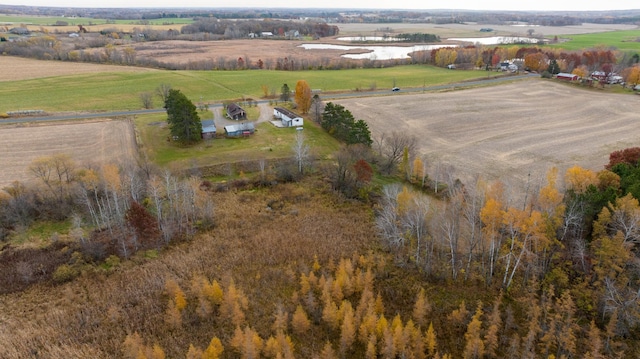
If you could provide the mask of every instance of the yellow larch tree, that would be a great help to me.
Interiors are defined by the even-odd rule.
[[[224,291],[223,300],[220,309],[220,317],[225,320],[229,320],[234,325],[238,326],[243,324],[245,320],[244,310],[248,309],[248,300],[244,293],[240,289],[236,288],[234,281],[232,279],[226,291]]]
[[[413,321],[409,320],[406,324],[404,328],[404,336],[406,343],[406,352],[408,353],[407,357],[417,359],[426,359],[424,339],[421,332],[420,327],[416,327]]]
[[[500,304],[502,296],[502,291],[496,299],[493,306],[492,311],[488,319],[488,327],[485,334],[484,338],[485,344],[485,353],[487,357],[492,358],[497,358],[496,350],[498,349],[499,345],[499,338],[500,330],[502,323],[500,308]]]
[[[466,343],[463,353],[463,357],[466,359],[481,359],[484,355],[484,343],[481,338],[481,326],[482,324],[481,319],[483,312],[481,307],[481,303],[479,303],[475,313],[467,327],[467,330],[464,336]]]
[[[369,311],[362,317],[358,331],[358,337],[359,341],[363,344],[367,344],[370,340],[371,335],[376,335],[377,316],[373,312]]]
[[[377,321],[376,326],[375,333],[379,341],[383,340],[384,334],[384,332],[387,328],[389,323],[388,322],[384,315],[380,315],[380,316]]]
[[[311,323],[302,305],[298,305],[292,317],[291,322],[291,326],[295,334],[302,336],[310,329]]]
[[[356,331],[357,326],[355,322],[354,313],[351,305],[349,301],[344,301],[343,310],[342,321],[340,329],[340,352],[344,357],[350,351],[352,346],[355,339]]]
[[[275,332],[286,331],[288,327],[289,317],[288,313],[285,311],[281,305],[278,305],[276,312],[274,315],[274,321],[272,325],[272,330]]]
[[[224,350],[224,348],[221,342],[217,337],[213,337],[209,345],[203,353],[202,355],[202,359],[219,359],[222,354]]]
[[[387,359],[395,359],[397,354],[395,345],[394,344],[394,339],[393,332],[389,326],[385,326],[383,333],[382,338],[379,342],[379,351],[382,356],[382,358]]]
[[[426,297],[426,294],[424,288],[421,288],[417,295],[413,310],[412,315],[413,320],[420,326],[424,327],[426,324],[427,316],[431,309],[431,306]]]
[[[339,325],[339,319],[338,308],[333,300],[329,300],[323,308],[322,313],[322,318],[329,328],[333,330],[337,329]]]
[[[366,343],[366,349],[365,358],[368,359],[377,359],[377,340],[374,334],[370,334],[368,341]]]
[[[327,341],[324,346],[319,356],[319,359],[336,359],[338,358],[330,342]]]
[[[584,355],[584,359],[605,359],[604,355],[602,354],[603,344],[600,329],[596,325],[594,320],[592,320],[589,329],[587,337],[588,339],[586,343],[587,349]]]
[[[432,322],[430,322],[429,326],[425,333],[424,339],[424,343],[428,354],[429,356],[433,356],[436,354],[437,350],[437,340],[435,331]]]
[[[186,354],[186,359],[201,359],[203,356],[203,352],[201,348],[196,347],[192,344],[190,344],[188,350]]]

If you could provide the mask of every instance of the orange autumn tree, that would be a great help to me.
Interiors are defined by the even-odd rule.
[[[308,113],[311,106],[311,102],[312,98],[311,91],[309,84],[304,80],[299,80],[296,84],[295,91],[295,95],[294,100],[297,106],[298,110],[304,114]]]

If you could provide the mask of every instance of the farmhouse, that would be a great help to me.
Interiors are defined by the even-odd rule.
[[[229,125],[224,127],[225,132],[227,137],[247,137],[255,133],[255,128],[253,122],[244,122],[236,125]]]
[[[287,109],[279,107],[274,107],[274,117],[280,119],[283,127],[298,127],[303,126],[303,118],[291,111]]]
[[[215,125],[214,120],[203,120],[202,123],[202,130],[201,135],[202,139],[210,139],[215,138],[216,133],[216,129]]]
[[[556,78],[560,80],[571,81],[577,81],[579,78],[579,76],[574,74],[568,73],[558,73],[556,76]]]
[[[235,120],[246,119],[246,113],[240,106],[235,103],[231,103],[226,106],[227,118]]]

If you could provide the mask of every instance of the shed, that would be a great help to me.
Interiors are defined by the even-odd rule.
[[[225,132],[227,137],[247,137],[255,133],[255,127],[253,122],[244,122],[236,125],[229,125],[224,127]]]
[[[556,76],[556,78],[560,80],[573,81],[577,81],[579,78],[579,76],[574,74],[568,73],[558,73]]]
[[[214,120],[203,120],[202,123],[202,130],[201,135],[202,139],[210,139],[215,138],[216,133],[216,129],[215,125]]]
[[[298,127],[303,126],[303,118],[288,109],[279,107],[274,107],[274,116],[282,121],[283,127]]]
[[[231,103],[226,106],[227,118],[235,120],[246,119],[246,113],[240,106],[235,103]]]

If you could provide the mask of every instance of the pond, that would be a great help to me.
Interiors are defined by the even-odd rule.
[[[299,46],[307,50],[342,50],[346,51],[351,50],[362,50],[362,53],[356,54],[346,54],[340,55],[345,58],[356,59],[383,60],[400,59],[408,59],[411,52],[430,50],[445,47],[453,47],[458,46],[451,44],[447,45],[441,44],[434,45],[434,44],[417,45],[409,46],[387,46],[365,45],[344,45],[322,44],[303,44]]]
[[[361,53],[353,54],[343,54],[341,57],[352,59],[385,60],[402,59],[410,59],[409,53],[420,51],[429,51],[435,49],[446,47],[455,47],[467,43],[487,45],[492,45],[516,43],[537,43],[538,39],[533,38],[519,37],[493,36],[495,37],[467,38],[450,38],[446,41],[453,41],[460,44],[430,44],[406,46],[390,46],[358,44],[345,45],[323,44],[302,44],[301,47],[307,50],[341,50],[345,51],[354,50],[361,50]],[[342,37],[337,39],[344,41],[393,41],[394,38],[388,37],[383,40],[376,40],[384,37],[375,36],[357,36],[355,37]]]

